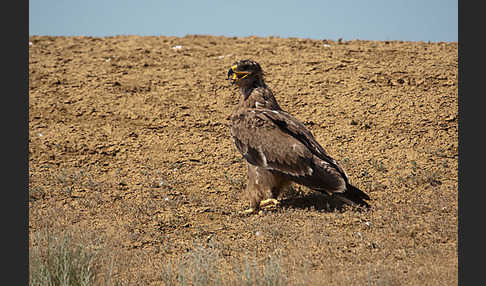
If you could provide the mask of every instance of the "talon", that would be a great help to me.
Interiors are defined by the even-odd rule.
[[[260,202],[260,207],[264,207],[272,205],[276,207],[277,206],[281,203],[277,200],[272,198],[273,199],[267,199]]]
[[[241,216],[242,215],[252,214],[256,212],[257,211],[253,208],[250,208],[248,209],[240,212]]]

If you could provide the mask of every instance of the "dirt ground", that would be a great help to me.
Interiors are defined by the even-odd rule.
[[[167,277],[188,269],[194,273],[212,263],[213,271],[221,273],[218,284],[238,285],[239,269],[252,263],[265,274],[273,269],[290,285],[457,285],[458,99],[457,84],[458,44],[391,41],[342,41],[268,37],[220,37],[191,35],[184,37],[117,36],[104,38],[31,36],[29,46],[29,227],[31,246],[35,244],[35,234],[44,229],[57,233],[71,231],[88,247],[100,248],[111,258],[110,270],[114,278],[129,285],[169,285]],[[366,212],[350,209],[339,211],[326,209],[326,198],[298,185],[282,199],[282,207],[251,216],[237,215],[249,205],[240,195],[246,184],[246,167],[229,134],[228,119],[238,100],[237,90],[225,79],[232,62],[245,58],[254,59],[262,65],[268,85],[283,108],[305,123],[324,148],[344,167],[352,183],[370,195],[372,208]]]

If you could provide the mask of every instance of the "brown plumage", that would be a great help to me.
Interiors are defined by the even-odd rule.
[[[283,189],[289,187],[294,182],[308,187],[314,190],[338,197],[344,202],[353,205],[369,206],[365,200],[370,200],[369,196],[357,188],[351,185],[345,172],[333,158],[329,156],[307,128],[293,116],[281,109],[272,92],[265,84],[261,67],[257,62],[250,60],[243,60],[235,63],[228,72],[228,78],[239,87],[240,95],[240,101],[232,115],[230,121],[231,133],[237,148],[246,160],[248,168],[248,175],[247,194],[250,200],[250,209],[245,212],[254,212],[262,206],[270,203],[278,205],[277,197]]]

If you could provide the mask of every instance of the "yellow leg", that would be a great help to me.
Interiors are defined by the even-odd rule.
[[[275,207],[279,205],[280,203],[278,200],[274,199],[267,199],[262,201],[261,201],[259,205],[259,208],[270,207],[274,206]],[[260,209],[255,208],[250,208],[240,212],[241,215],[245,215],[257,213],[257,211]],[[262,213],[261,209],[259,212],[260,214]]]
[[[239,213],[242,215],[252,214],[256,212],[256,209],[252,208],[248,208],[250,209],[245,210]]]
[[[261,208],[272,205],[275,206],[277,206],[281,203],[277,200],[272,198],[271,199],[267,199],[260,202],[260,206]]]

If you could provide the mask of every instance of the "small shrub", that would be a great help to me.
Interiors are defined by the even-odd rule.
[[[61,235],[54,235],[47,231],[36,232],[36,245],[31,247],[29,253],[29,281],[29,285],[34,286],[77,286],[100,285],[120,285],[117,283],[112,283],[111,273],[107,275],[102,275],[101,264],[101,258],[96,251],[84,245],[78,245],[73,242],[72,237],[68,232]]]
[[[221,258],[221,254],[214,244],[207,247],[199,246],[186,254],[182,260],[169,260],[162,266],[161,279],[164,285],[196,285],[200,286],[211,285],[242,285],[273,286],[288,285],[286,277],[283,272],[281,265],[281,257],[280,253],[268,257],[260,267],[254,259],[251,263],[247,257],[243,263],[237,260],[233,261],[233,271],[224,271],[219,262]]]

